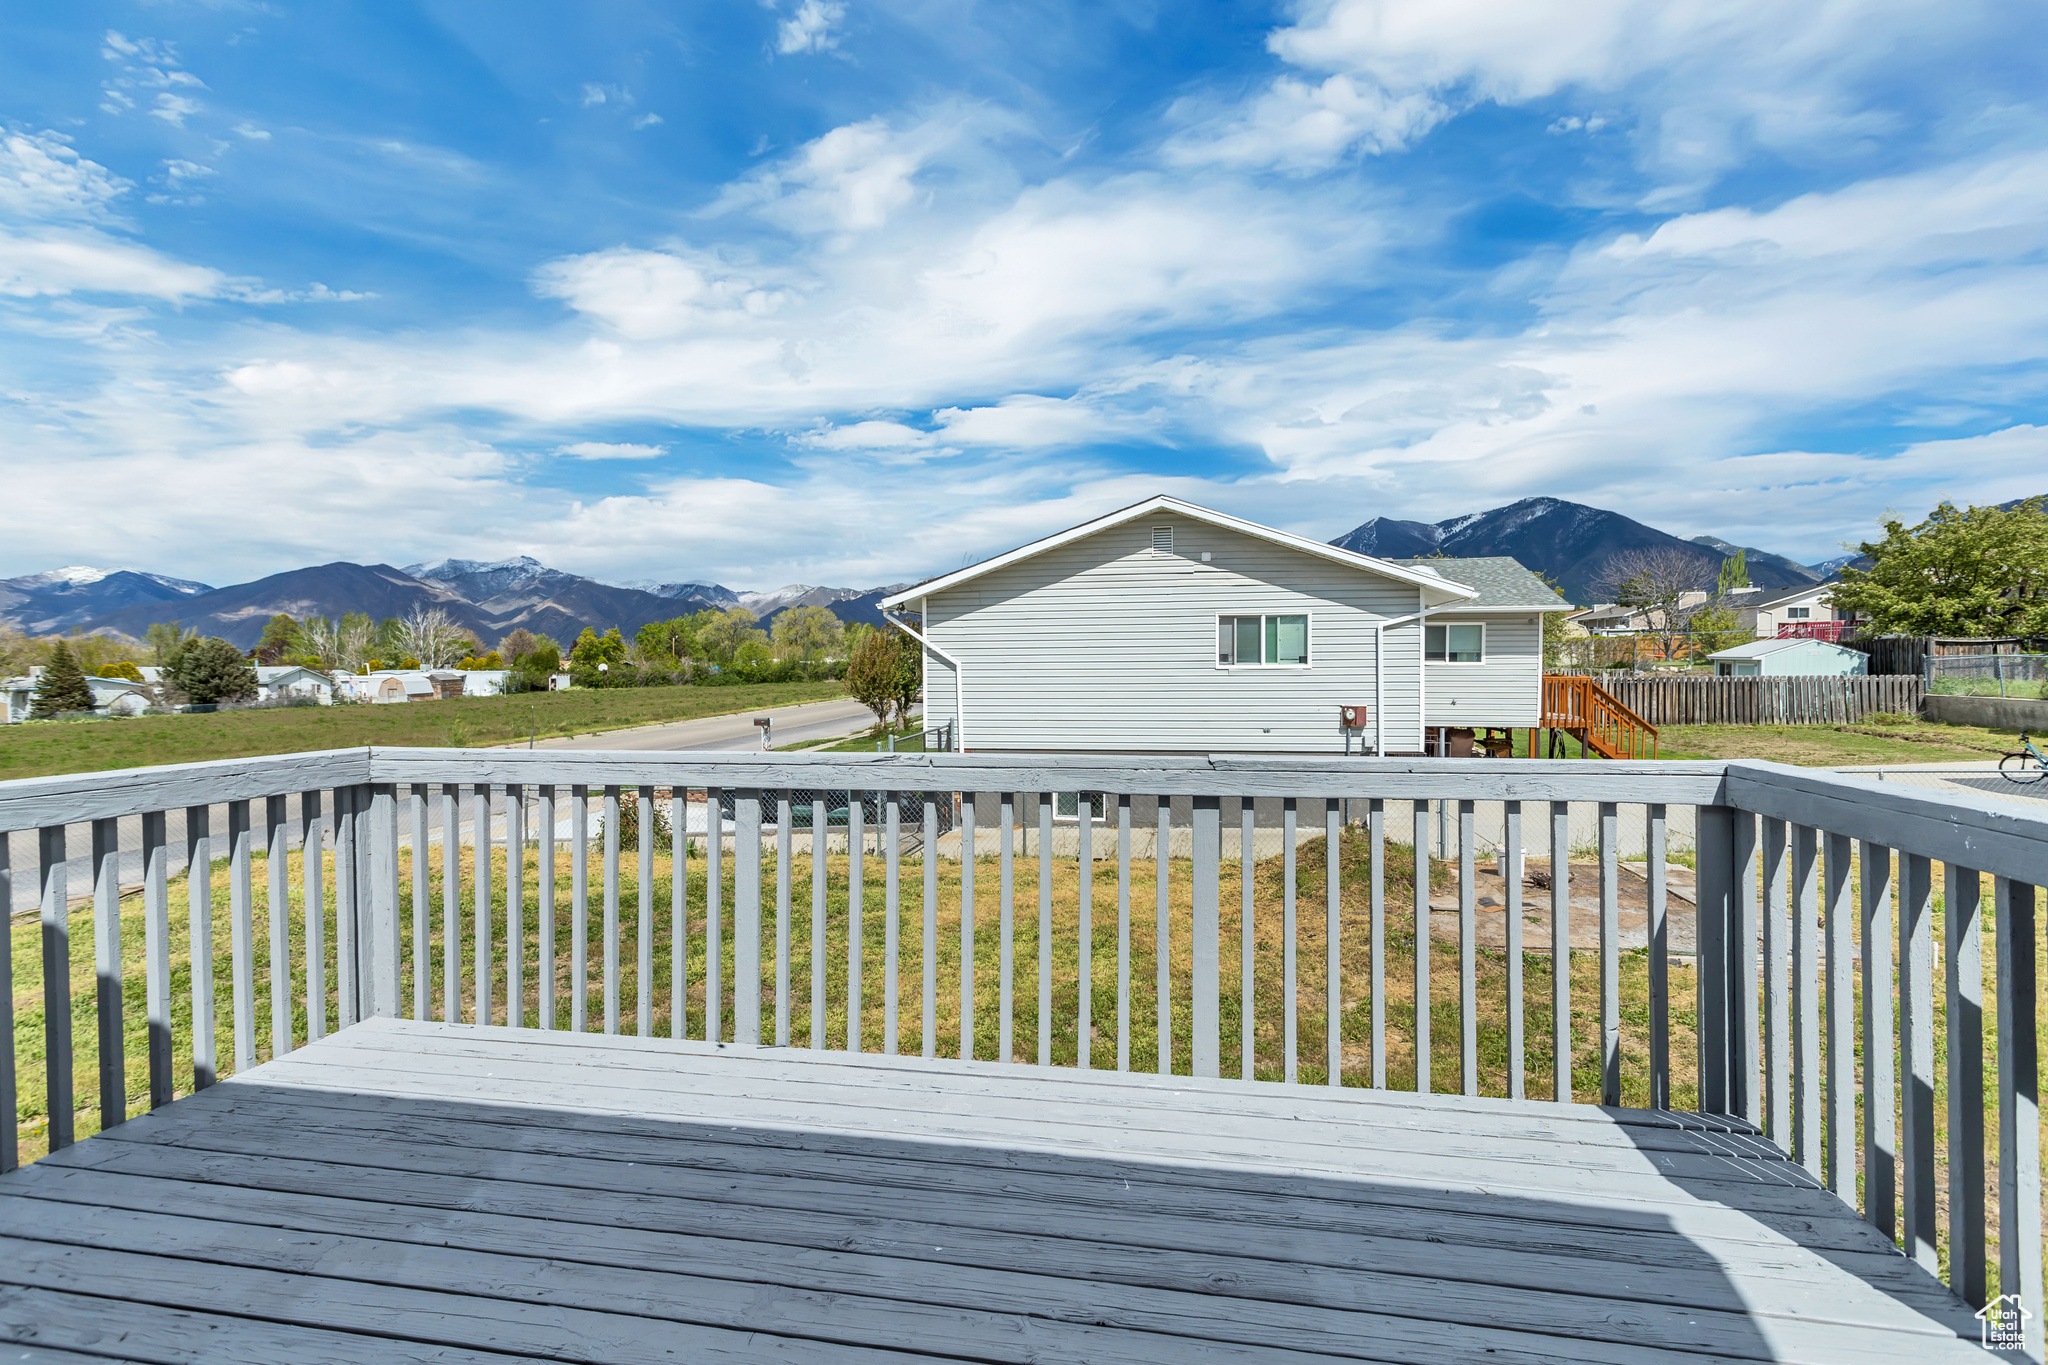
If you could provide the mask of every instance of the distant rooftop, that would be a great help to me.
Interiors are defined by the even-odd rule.
[[[1480,595],[1469,602],[1457,604],[1457,609],[1486,608],[1507,608],[1553,610],[1572,610],[1572,605],[1551,588],[1536,574],[1511,557],[1495,557],[1390,559],[1385,562],[1434,573],[1450,581],[1476,589]]]

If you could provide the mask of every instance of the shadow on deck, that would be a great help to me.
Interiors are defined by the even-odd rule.
[[[1912,1361],[1982,1358],[1969,1310],[1764,1140],[1733,1124],[1687,1115],[897,1059],[384,1021],[368,1022],[0,1178],[0,1338],[47,1360],[460,1361],[910,1360],[1173,1362],[1321,1357],[1405,1362]]]

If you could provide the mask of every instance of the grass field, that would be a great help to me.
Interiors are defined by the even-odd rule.
[[[586,689],[398,705],[302,707],[0,726],[0,780],[369,745],[466,747],[504,743],[529,737],[561,737],[843,697],[841,683],[826,680],[749,686]]]
[[[1346,1085],[1371,1081],[1370,858],[1364,839],[1347,835],[1342,844],[1339,1032]],[[1296,1070],[1301,1082],[1327,1078],[1323,845],[1303,845],[1297,884]],[[1386,884],[1386,1071],[1392,1089],[1415,1087],[1412,855],[1389,844]],[[1282,862],[1274,857],[1255,866],[1255,1078],[1278,1081],[1286,1072]],[[40,927],[32,920],[13,924],[20,1136],[25,1160],[40,1155],[47,1140]],[[1069,1066],[1078,1058],[1080,879],[1073,859],[1055,860],[1051,885],[1051,1059]],[[1155,990],[1158,955],[1152,863],[1137,859],[1131,869],[1129,1065],[1156,1070],[1162,1031]],[[525,1019],[533,1023],[542,1007],[541,981],[553,976],[557,1027],[569,1026],[577,983],[570,959],[570,859],[564,850],[554,871],[555,958],[551,974],[540,973],[539,873],[529,852],[522,891]],[[1114,863],[1097,863],[1091,898],[1091,1064],[1118,1065],[1118,890]],[[1012,1059],[1036,1060],[1039,1035],[1039,868],[1035,856],[1015,862]],[[98,1130],[91,908],[72,914],[70,946],[77,1135]],[[940,1056],[961,1054],[961,863],[938,860],[935,1044]],[[999,864],[988,857],[976,863],[974,1056],[999,1058]],[[922,1047],[923,863],[911,857],[901,867],[897,1048],[913,1055]],[[880,857],[869,855],[863,904],[861,1044],[872,1052],[886,1047],[887,940]],[[1176,1073],[1190,1070],[1190,865],[1170,863],[1172,1009],[1163,1029]],[[1507,1094],[1506,954],[1482,949],[1476,959],[1480,1093]],[[829,1048],[846,1046],[849,922],[846,857],[827,859],[825,1024]],[[138,898],[123,902],[123,989],[129,1113],[145,1108],[143,935]],[[1624,1103],[1648,1101],[1648,957],[1641,951],[1622,954],[1620,984]],[[1461,1089],[1456,946],[1436,943],[1430,954],[1433,1090]],[[807,1046],[812,1021],[810,859],[800,852],[789,864],[792,903],[789,1017],[791,1042]],[[1598,1098],[1598,954],[1575,953],[1571,965],[1574,1098]],[[666,854],[653,858],[649,884],[653,1031],[669,1034],[676,939],[669,913],[672,869]],[[1540,1098],[1552,1092],[1550,956],[1532,951],[1524,955],[1527,1091]],[[1239,1074],[1239,888],[1235,864],[1222,866],[1222,1072]],[[183,887],[174,883],[171,944],[175,1087],[191,1088],[191,960]],[[1670,970],[1673,1107],[1697,1103],[1693,971],[1677,959]],[[212,868],[214,991],[222,1075],[234,1071],[228,868]],[[621,855],[619,1030],[634,1032],[643,983],[636,968],[640,895],[637,855]],[[704,1036],[706,948],[704,863],[696,857],[687,868],[686,1035]],[[266,864],[253,859],[253,1047],[257,1061],[272,1055]],[[493,857],[490,953],[495,1022],[506,1021],[507,943],[504,853]],[[466,987],[457,1015],[475,1021],[474,869],[464,870],[456,941]],[[307,1037],[303,913],[294,866],[289,914],[295,1040]],[[591,959],[581,985],[592,1030],[604,1027],[600,893],[587,905]],[[439,859],[430,859],[428,966],[432,1015],[440,1017],[443,952]],[[764,868],[763,1031],[774,1029],[774,858]],[[1944,985],[1936,975],[1936,1095],[1946,1083]],[[731,866],[727,861],[721,978],[732,981]],[[1986,1113],[1988,1207],[1996,1212],[1996,1112]],[[720,1008],[722,1035],[733,1035],[730,984]],[[1994,996],[1992,944],[1984,943],[1987,1005]],[[1946,1159],[1946,1122],[1938,1102],[1936,1150]],[[410,852],[401,852],[400,886],[411,887]],[[1987,1076],[1996,1076],[1996,1039],[1987,1037]],[[334,983],[330,908],[327,982]],[[1939,901],[1933,941],[1943,942]],[[1946,1209],[1945,1165],[1937,1189]],[[413,1000],[409,965],[402,997]],[[326,1024],[339,1023],[330,997]]]

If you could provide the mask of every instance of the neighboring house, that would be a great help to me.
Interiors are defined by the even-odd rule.
[[[1828,641],[1837,640],[1852,622],[1851,616],[1832,607],[1827,600],[1835,585],[1817,584],[1782,591],[1738,603],[1731,599],[1728,604],[1736,608],[1744,626],[1752,629],[1759,638],[1768,638],[1783,635],[1808,635]]]
[[[256,671],[258,682],[258,699],[267,701],[294,698],[309,698],[321,704],[331,704],[336,686],[334,678],[327,673],[299,666],[257,666]]]
[[[148,686],[126,679],[88,676],[86,680],[94,696],[94,709],[98,714],[128,716],[140,714],[154,704]],[[20,723],[30,719],[35,689],[43,672],[42,667],[32,667],[28,674],[0,680],[0,700],[4,700],[4,721],[9,724]]]
[[[508,670],[438,670],[383,670],[366,675],[343,678],[341,684],[345,692],[356,699],[380,704],[416,701],[434,701],[470,696],[492,696],[500,694]]]
[[[1601,604],[1571,614],[1567,619],[1569,625],[1593,635],[1625,635],[1663,629],[1663,611],[1656,609],[1647,609],[1615,604]],[[1680,594],[1677,603],[1678,611],[1687,613],[1708,603],[1710,594],[1702,590],[1689,590]]]
[[[1567,606],[1509,560],[1394,562],[1370,558],[1167,497],[1155,498],[884,598],[882,609],[918,613],[924,652],[924,724],[954,723],[958,746],[971,751],[1280,752],[1342,754],[1355,739],[1363,751],[1423,753],[1428,725],[1536,726],[1540,707],[1540,610]],[[1341,706],[1365,707],[1364,724],[1349,732],[1339,721]]]
[[[1718,676],[1845,676],[1862,675],[1868,672],[1868,656],[1858,651],[1815,638],[1784,637],[1756,640],[1708,655]]]

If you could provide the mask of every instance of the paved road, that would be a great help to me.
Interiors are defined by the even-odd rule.
[[[585,751],[609,751],[758,750],[761,746],[760,732],[752,721],[763,715],[771,718],[774,747],[782,748],[805,741],[846,737],[873,726],[873,713],[857,701],[842,699],[782,707],[548,741],[533,747]]]
[[[1842,767],[1835,771],[1933,791],[1961,791],[2020,804],[2037,811],[2048,807],[2048,778],[2025,784],[2011,781],[1999,772],[1997,758],[1988,754],[1981,760],[1911,764],[1895,764]]]

